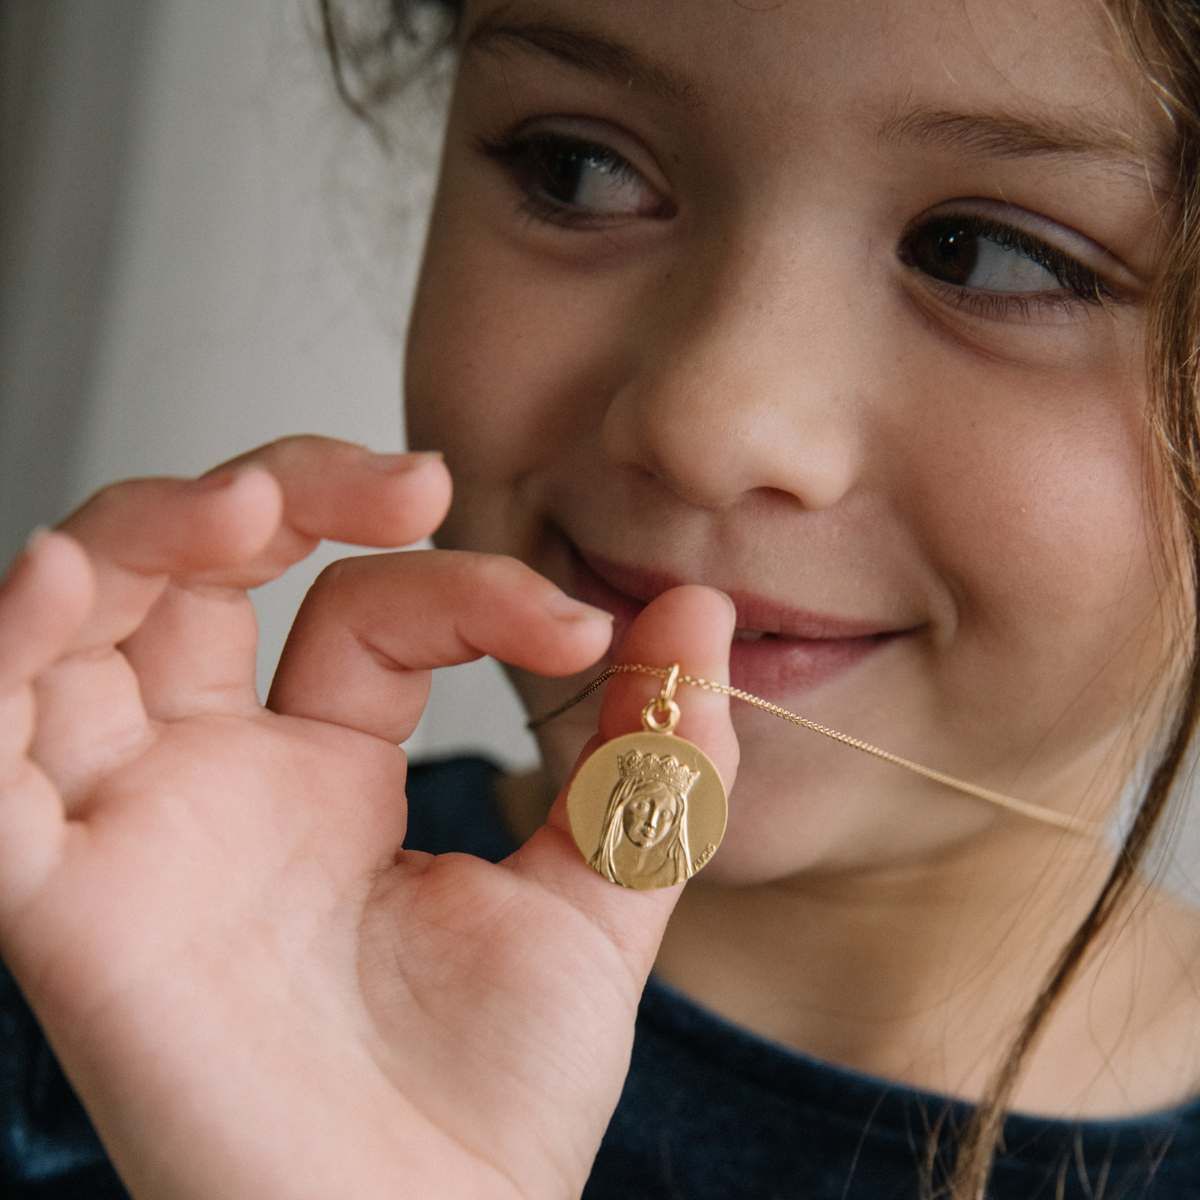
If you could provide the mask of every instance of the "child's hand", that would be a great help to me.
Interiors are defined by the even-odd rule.
[[[255,620],[245,590],[278,574],[324,538],[400,546],[431,532],[446,509],[450,480],[437,461],[387,465],[348,445],[298,438],[255,453],[200,483],[152,479],[112,487],[31,548],[0,587],[0,945],[134,1196],[186,1200],[358,1197],[564,1197],[578,1195],[625,1075],[637,999],[679,889],[631,893],[605,882],[583,863],[566,830],[561,796],[548,825],[500,867],[464,856],[396,854],[405,829],[404,758],[394,745],[410,733],[425,703],[429,668],[489,654],[545,674],[581,671],[606,649],[609,623],[580,614],[546,581],[509,560],[435,552],[353,559],[325,573],[300,615],[266,710],[254,695]],[[733,623],[731,605],[707,589],[683,588],[659,598],[634,625],[621,656],[723,678]],[[731,784],[737,751],[723,697],[689,693],[680,732],[703,745]],[[600,725],[605,738],[635,729],[653,680],[625,675],[609,684]]]

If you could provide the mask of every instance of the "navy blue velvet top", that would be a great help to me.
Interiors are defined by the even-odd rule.
[[[791,1200],[916,1200],[927,1129],[944,1116],[947,1131],[962,1127],[970,1109],[943,1096],[865,1075],[792,1051],[734,1026],[652,978],[640,1006],[630,1073],[584,1194],[585,1200]],[[992,1200],[1200,1200],[1200,1097],[1181,1106],[1124,1120],[1069,1122],[1016,1114],[1008,1118],[989,1193]],[[0,969],[0,1197],[4,1200],[124,1200],[126,1193],[11,978]],[[460,849],[496,860],[513,849],[494,804],[495,767],[481,759],[465,758],[413,767],[410,778],[411,817],[407,845],[434,852]],[[953,1146],[952,1133],[941,1140],[947,1156]]]

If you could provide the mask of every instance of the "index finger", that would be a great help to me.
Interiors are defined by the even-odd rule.
[[[403,546],[431,533],[449,504],[450,479],[433,455],[375,455],[362,447],[322,438],[302,437],[275,442],[214,469],[198,480],[151,478],[126,481],[102,490],[61,525],[89,554],[96,577],[96,603],[74,646],[84,650],[122,642],[138,628],[170,577],[186,585],[244,590],[266,583],[309,554],[323,537],[370,546]]]

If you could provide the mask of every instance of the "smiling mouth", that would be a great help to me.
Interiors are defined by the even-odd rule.
[[[916,627],[900,628],[790,608],[749,592],[733,589],[728,592],[737,609],[736,626],[730,653],[730,682],[736,687],[771,697],[808,691],[847,672],[888,645],[912,634]],[[569,554],[572,578],[569,590],[580,599],[614,614],[613,648],[618,647],[630,624],[650,600],[663,592],[687,582],[707,582],[673,577],[663,572],[624,565],[582,549],[563,536]]]

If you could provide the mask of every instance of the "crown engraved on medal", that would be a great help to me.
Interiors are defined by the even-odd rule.
[[[671,754],[656,755],[652,753],[643,753],[635,749],[618,758],[618,772],[621,780],[630,780],[636,783],[662,783],[678,796],[684,802],[700,775],[700,771],[692,771],[688,766]]]

